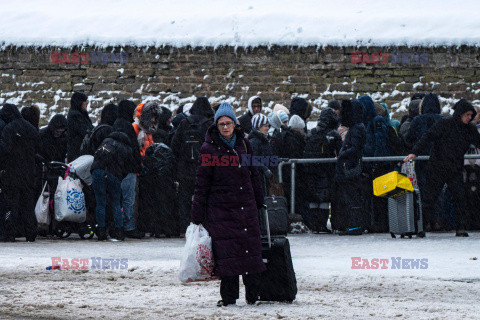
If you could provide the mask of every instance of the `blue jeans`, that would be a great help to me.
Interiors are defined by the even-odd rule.
[[[105,218],[106,198],[107,190],[110,197],[114,220],[115,228],[123,228],[123,216],[121,208],[121,183],[119,179],[109,172],[102,169],[97,169],[92,172],[92,184],[96,200],[96,220],[98,227],[105,228]]]
[[[135,229],[134,214],[135,192],[136,183],[137,177],[135,173],[130,173],[121,181],[122,201],[122,206],[124,214],[124,218],[123,222],[125,231],[130,231]]]

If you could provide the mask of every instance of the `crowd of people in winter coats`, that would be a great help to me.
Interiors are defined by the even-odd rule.
[[[99,123],[94,126],[88,112],[88,98],[83,92],[75,92],[71,98],[71,107],[66,117],[61,114],[54,115],[46,127],[39,130],[40,110],[35,106],[26,106],[21,109],[11,104],[4,104],[0,110],[0,238],[5,241],[15,241],[16,237],[26,237],[26,241],[34,241],[38,233],[34,207],[42,186],[42,163],[53,161],[70,163],[82,155],[92,155],[91,173],[94,201],[88,210],[96,225],[97,240],[135,238],[142,238],[147,233],[156,237],[176,237],[184,234],[189,223],[201,216],[199,209],[205,206],[205,194],[198,194],[198,174],[206,170],[201,163],[202,145],[211,141],[211,146],[247,143],[239,148],[249,149],[253,155],[269,158],[337,158],[336,163],[300,165],[296,177],[295,212],[301,215],[306,226],[314,232],[332,232],[326,227],[329,216],[332,229],[347,235],[367,232],[388,232],[388,208],[386,199],[373,196],[372,180],[397,168],[395,162],[362,162],[362,157],[406,156],[408,161],[419,155],[431,155],[431,161],[415,161],[415,172],[422,197],[425,231],[456,230],[456,236],[469,236],[465,230],[480,229],[480,200],[475,188],[479,187],[480,162],[463,160],[464,153],[479,153],[480,143],[479,109],[463,99],[455,104],[453,116],[443,118],[438,97],[433,93],[412,95],[407,114],[400,121],[392,120],[386,104],[374,102],[368,95],[343,101],[332,100],[320,112],[316,126],[308,131],[306,125],[313,108],[304,98],[295,97],[288,108],[278,103],[267,115],[260,95],[248,99],[247,112],[237,119],[232,107],[227,103],[211,105],[207,97],[198,97],[195,102],[178,107],[174,116],[171,110],[154,101],[138,104],[128,100],[103,106]],[[284,169],[281,185],[278,178],[277,161],[258,166],[259,189],[263,196],[275,194],[290,199],[291,174]],[[230,124],[235,130],[235,141],[227,141],[214,130],[227,130]],[[219,128],[215,114],[220,108],[232,121]]]

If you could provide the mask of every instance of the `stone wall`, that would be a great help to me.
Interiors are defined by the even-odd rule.
[[[205,95],[214,100],[228,100],[236,107],[239,114],[250,96],[259,94],[269,108],[278,103],[289,105],[290,100],[297,95],[304,97],[314,105],[314,111],[318,112],[332,98],[352,98],[365,93],[371,94],[375,101],[387,103],[391,108],[393,117],[399,118],[405,111],[412,93],[433,91],[440,95],[445,112],[459,98],[464,97],[477,103],[480,98],[480,53],[477,47],[329,47],[275,47],[237,48],[230,47],[182,48],[164,47],[156,48],[118,47],[97,48],[89,47],[56,48],[52,47],[3,47],[0,51],[0,103],[11,102],[19,105],[38,104],[41,108],[44,121],[49,119],[52,114],[67,111],[72,90],[83,90],[90,96],[93,117],[98,115],[98,108],[109,102],[132,98],[135,102],[157,100],[173,109],[178,105],[195,100],[194,96]]]

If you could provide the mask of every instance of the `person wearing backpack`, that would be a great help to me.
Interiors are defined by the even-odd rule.
[[[304,180],[301,182],[307,185],[305,198],[309,205],[309,214],[305,215],[304,220],[308,228],[314,232],[332,232],[327,228],[327,224],[329,213],[329,205],[332,201],[333,189],[332,189],[335,164],[331,163],[328,164],[306,164],[300,167]],[[340,135],[336,130],[340,119],[334,109],[328,107],[320,112],[317,125],[307,136],[303,158],[336,158],[342,146],[342,139]]]
[[[137,140],[137,136],[133,126],[136,104],[129,100],[122,100],[119,104],[119,108],[118,117],[115,121],[113,128],[114,131],[121,132],[127,135],[129,139],[129,144],[133,153],[132,163],[128,165],[130,171],[121,183],[122,195],[121,205],[124,213],[124,233],[127,238],[142,238],[146,235],[137,229],[134,217],[135,195],[137,176],[141,171],[142,162],[139,145]]]
[[[152,135],[154,143],[163,143],[169,146],[172,138],[172,132],[173,128],[171,124],[172,122],[172,111],[166,107],[161,106],[162,112],[159,118],[157,131]]]
[[[101,114],[100,123],[94,128],[88,132],[82,142],[81,149],[81,155],[93,155],[105,138],[109,136],[113,131],[113,127],[114,123],[118,116],[118,105],[111,103],[103,107]]]
[[[405,136],[405,141],[407,146],[412,146],[416,144],[428,130],[434,126],[440,119],[442,119],[440,102],[436,94],[432,93],[427,93],[420,103],[419,109],[420,115],[416,116],[412,121],[410,127]],[[417,161],[415,164],[415,171],[418,185],[422,199],[426,196],[425,191],[427,179],[426,169],[427,165],[427,161]],[[426,231],[431,231],[436,225],[435,217],[428,217],[424,216],[423,219],[424,227]],[[421,150],[419,155],[430,155],[433,144],[432,142],[427,147]]]
[[[468,237],[466,230],[466,224],[468,215],[467,210],[467,201],[463,183],[463,176],[464,156],[472,144],[476,147],[480,147],[480,134],[475,126],[470,122],[475,118],[476,112],[472,104],[465,99],[461,99],[453,106],[454,112],[453,116],[441,119],[430,128],[414,146],[411,153],[403,160],[407,162],[414,159],[426,149],[431,147],[430,158],[427,164],[427,178],[424,195],[422,198],[422,212],[427,221],[433,219],[435,204],[445,184],[447,185],[452,197],[455,207],[455,220],[456,236],[461,237]]]
[[[80,148],[85,136],[93,127],[92,122],[89,117],[87,110],[88,104],[88,97],[82,92],[77,91],[72,95],[71,102],[71,107],[67,116],[68,137],[67,144],[67,162],[71,162],[81,155]]]
[[[96,203],[96,215],[97,229],[96,231],[99,242],[107,239],[105,215],[106,204],[107,200],[106,196],[108,191],[108,193],[112,208],[114,221],[114,231],[109,233],[113,235],[112,240],[122,241],[125,239],[124,228],[124,220],[121,205],[121,197],[122,193],[121,186],[121,181],[131,172],[135,170],[135,168],[130,167],[134,162],[133,150],[130,146],[130,138],[124,133],[114,131],[105,139],[96,151],[94,155],[94,160],[91,167],[92,179],[92,184],[95,195]]]
[[[213,122],[213,111],[207,97],[198,97],[189,111],[191,115],[181,122],[172,139],[171,146],[177,161],[177,180],[179,183],[179,216],[181,220],[179,224],[180,233],[184,234],[189,223],[190,213],[195,184],[195,174],[197,167],[200,148],[205,138],[205,134],[207,130]]]

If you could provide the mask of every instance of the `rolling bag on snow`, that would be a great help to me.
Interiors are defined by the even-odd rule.
[[[289,243],[288,239],[284,236],[271,237],[269,226],[269,215],[265,209],[261,209],[261,214],[266,222],[267,237],[262,237],[262,256],[267,268],[261,275],[261,281],[259,293],[259,300],[264,301],[270,301],[291,302],[295,299],[297,291],[297,284],[291,256]]]
[[[399,234],[402,238],[406,236],[410,238],[415,234],[423,231],[423,223],[421,207],[421,199],[419,189],[414,189],[410,180],[406,175],[394,171],[377,178],[373,181],[374,196],[388,197],[388,210],[389,230],[392,237],[395,238],[395,234]]]

